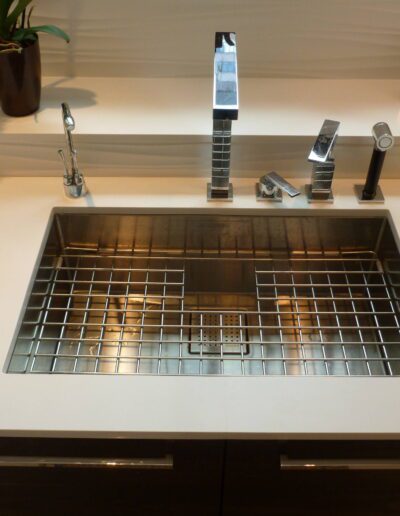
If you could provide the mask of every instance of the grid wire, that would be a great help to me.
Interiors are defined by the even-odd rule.
[[[72,250],[56,256],[44,256],[36,278],[9,366],[9,372],[19,373],[201,375],[331,375],[396,376],[400,374],[400,329],[397,303],[380,261],[373,252],[293,253],[277,258],[239,256],[227,259],[227,268],[233,260],[253,273],[252,287],[244,286],[242,291],[232,292],[213,291],[211,281],[202,292],[184,290],[191,282],[187,276],[196,274],[196,268],[207,260],[220,265],[225,256],[214,255],[209,257],[132,255],[128,253],[99,253]]]

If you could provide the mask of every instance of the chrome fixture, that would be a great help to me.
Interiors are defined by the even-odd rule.
[[[306,192],[309,202],[333,202],[332,183],[335,167],[335,161],[333,155],[333,149],[336,142],[340,122],[329,120],[325,120],[321,128],[320,132],[308,157],[308,161],[313,163],[312,176],[311,184],[306,185]]]
[[[0,455],[0,468],[63,468],[72,469],[76,468],[113,469],[133,469],[137,470],[148,469],[173,469],[173,456],[169,455],[158,458],[131,458],[97,457],[75,457],[65,456],[61,457],[49,456],[8,456]]]
[[[355,185],[355,191],[359,202],[365,202],[384,203],[384,197],[379,184],[378,185],[387,151],[391,149],[394,145],[394,138],[387,123],[383,122],[379,122],[372,127],[372,135],[374,139],[374,147],[370,163],[366,181],[364,185]]]
[[[257,201],[264,201],[282,202],[282,192],[285,191],[290,197],[294,197],[300,195],[300,191],[281,177],[280,175],[275,172],[271,172],[261,177],[259,181],[256,185],[256,193]]]
[[[400,462],[396,459],[356,459],[327,458],[319,459],[312,458],[302,459],[296,458],[292,459],[285,455],[281,455],[280,460],[280,469],[287,471],[302,471],[329,470],[336,471],[334,470],[377,471],[383,471],[400,470]]]
[[[230,179],[231,135],[232,120],[238,120],[238,86],[236,40],[236,34],[232,32],[217,32],[215,36],[213,99],[213,125],[212,148],[212,182],[207,184],[207,200],[232,201],[233,197],[233,191]]]
[[[6,370],[10,373],[57,374],[88,374],[262,376],[400,376],[400,319],[397,303],[400,293],[400,255],[390,222],[386,216],[367,210],[350,215],[339,212],[317,215],[309,210],[284,215],[278,209],[259,210],[257,215],[234,215],[186,214],[178,210],[168,210],[159,215],[149,211],[137,214],[124,211],[58,210],[54,213],[29,290]]]
[[[63,149],[58,149],[58,155],[59,155],[64,167],[64,190],[67,197],[74,198],[78,198],[87,195],[87,190],[83,174],[79,171],[77,161],[77,152],[74,146],[72,136],[72,132],[75,128],[75,122],[73,118],[68,104],[66,103],[62,103],[62,116],[64,129],[71,166],[69,167]]]

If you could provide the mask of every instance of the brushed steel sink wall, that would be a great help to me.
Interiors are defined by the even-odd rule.
[[[387,375],[400,375],[400,329],[398,308],[398,284],[400,276],[400,256],[390,224],[385,216],[361,215],[286,215],[270,210],[267,215],[242,215],[152,214],[100,213],[89,211],[56,212],[28,296],[7,369],[11,373],[219,375]]]

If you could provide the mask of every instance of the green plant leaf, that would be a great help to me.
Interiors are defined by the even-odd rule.
[[[6,21],[9,10],[13,2],[13,0],[0,0],[0,34],[3,38],[4,37],[8,35],[8,31],[6,29]]]
[[[70,42],[70,38],[68,34],[61,29],[53,25],[44,25],[42,26],[37,26],[31,27],[27,30],[35,33],[40,32],[42,32],[55,36],[64,40],[68,43]]]
[[[32,40],[37,38],[37,33],[42,32],[53,35],[62,39],[69,43],[70,39],[68,35],[62,30],[55,26],[51,25],[47,25],[43,26],[39,26],[27,28],[21,28],[16,30],[13,35],[13,40],[16,41],[21,42],[25,40]]]
[[[7,16],[6,21],[6,27],[10,31],[12,30],[11,29],[17,21],[19,17],[26,8],[33,0],[18,0],[18,2],[13,11]]]
[[[35,39],[36,38],[38,37],[36,36],[29,31],[29,29],[26,29],[20,28],[15,30],[12,36],[12,40],[17,42],[21,42],[25,40],[32,40],[34,35]]]

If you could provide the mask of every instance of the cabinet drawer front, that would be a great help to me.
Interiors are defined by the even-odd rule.
[[[243,442],[228,442],[225,481],[225,516],[234,516],[248,512],[254,515],[294,515],[298,514],[319,515],[336,515],[361,516],[396,515],[400,514],[400,448],[399,442],[332,442]]]
[[[171,515],[204,514],[217,515],[219,510],[222,469],[223,443],[213,442],[127,440],[43,439],[9,439],[0,441],[0,513],[9,516],[69,514],[100,514]]]

